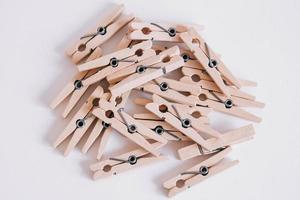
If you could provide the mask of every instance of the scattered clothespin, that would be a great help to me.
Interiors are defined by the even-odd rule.
[[[159,154],[145,138],[145,137],[152,139],[161,143],[166,144],[167,140],[159,135],[155,134],[153,131],[134,119],[123,110],[123,108],[118,108],[113,105],[107,101],[101,99],[99,102],[99,108],[94,109],[93,112],[94,115],[106,123],[109,124],[120,133],[143,148],[144,148],[153,154],[153,155],[158,156]]]
[[[133,116],[134,118],[142,123],[149,128],[153,130],[158,134],[161,135],[168,140],[173,141],[186,141],[191,140],[162,119],[155,115],[149,112],[148,113],[144,113],[134,114]],[[152,100],[143,98],[137,98],[135,99],[134,100],[135,104],[143,106],[147,105],[148,103],[152,103]]]
[[[175,128],[173,127],[162,119],[155,115],[149,112],[150,113],[144,113],[134,114],[133,117],[145,125],[149,128],[153,130],[158,134],[163,136],[164,137],[168,140],[173,141],[188,141],[191,139],[187,137],[182,133]],[[208,119],[207,118],[203,119],[203,115],[202,117],[201,114],[198,110],[194,110],[191,108],[185,108],[190,111],[190,115],[191,114],[199,120],[204,123],[208,123]],[[137,98],[139,99],[134,99],[134,100],[136,104],[144,106],[148,104],[153,102],[149,99],[141,98]]]
[[[151,113],[139,113],[141,114],[137,114],[133,115],[133,116],[136,120],[140,122],[150,129],[154,131],[156,134],[161,135],[165,138],[170,141],[186,141],[190,140],[190,139],[180,132],[163,120],[155,116],[152,118],[148,115]]]
[[[180,174],[168,180],[163,183],[163,187],[167,189],[168,191],[168,196],[171,197],[185,190],[186,189],[191,187],[204,180],[229,168],[239,163],[237,160],[233,161],[226,162],[222,162],[222,161],[227,154],[231,151],[231,147],[228,147],[223,150],[211,156],[207,159],[192,167],[186,170],[185,170]]]
[[[188,30],[191,26],[176,24],[155,23],[135,22],[134,22],[129,25],[131,32],[132,33],[129,33],[128,37],[133,40],[148,40],[159,41],[176,42],[180,42],[180,38],[178,37],[178,33],[187,32]]]
[[[180,106],[176,106],[168,102],[157,95],[153,95],[153,103],[146,104],[146,108],[151,112],[163,119],[179,131],[183,133],[194,141],[208,150],[214,150],[213,144],[209,144],[199,132],[203,133],[210,136],[219,138],[221,136],[219,132],[211,128],[203,123],[194,123],[194,118],[190,115],[186,114]]]
[[[201,87],[197,86],[194,84],[186,83],[166,78],[158,78],[153,81],[139,87],[138,88],[143,91],[146,92],[153,94],[156,94],[162,97],[172,101],[184,104],[187,104],[187,102],[191,102],[187,105],[196,105],[197,101],[193,99],[187,99],[189,98],[182,93],[188,93],[188,96],[192,94],[196,95],[202,92]]]
[[[109,39],[118,31],[127,24],[134,19],[133,15],[120,15],[124,9],[124,5],[118,5],[113,8],[107,15],[107,16],[101,19],[96,26],[91,29],[84,34],[80,39],[80,40],[73,44],[66,52],[67,55],[71,57],[71,59],[74,63],[78,63],[83,59],[91,54],[95,50],[101,51],[100,45],[107,41]]]
[[[190,29],[190,32],[185,32],[180,34],[179,36],[183,42],[187,45],[190,50],[200,63],[206,71],[218,86],[223,93],[228,97],[232,96],[231,95],[228,90],[221,75],[219,74],[222,74],[229,82],[233,83],[236,87],[240,88],[241,86],[240,82],[239,82],[225,66],[221,61],[215,54],[208,46],[206,42],[202,39],[203,38],[192,29]],[[195,45],[195,43],[197,44],[199,45]]]
[[[72,135],[71,139],[68,144],[67,147],[64,152],[65,155],[68,155],[73,148],[74,148],[85,133],[95,119],[91,112],[96,105],[103,93],[103,90],[99,85],[81,108],[70,121],[66,128],[64,130],[58,137],[54,144],[54,147],[57,147],[59,145],[70,136]]]
[[[173,56],[175,57],[165,56],[161,56],[161,54],[157,55],[159,56],[155,56],[153,60],[158,61],[160,62],[150,67],[148,66],[150,65],[143,66],[145,65],[141,65],[139,70],[142,70],[135,73],[124,79],[115,85],[109,88],[112,94],[112,96],[118,96],[122,93],[146,83],[154,79],[162,76],[172,71],[177,69],[182,66],[183,62],[183,59],[178,55]],[[172,47],[175,51],[179,51],[177,46]],[[159,58],[159,60],[156,59]]]
[[[137,167],[141,167],[155,162],[160,161],[166,160],[166,156],[159,155],[156,157],[151,155],[149,152],[142,148],[137,149],[118,156],[111,157],[108,159],[91,165],[90,168],[94,173],[93,176],[94,179],[103,178],[109,176],[116,175],[120,173]],[[151,144],[156,150],[165,145],[161,143],[153,143],[155,144]]]
[[[179,55],[179,51],[178,47],[174,47],[164,51],[156,53],[156,52],[149,58],[140,62],[123,69],[122,69],[115,73],[107,76],[107,81],[112,84],[120,81],[134,74],[143,74],[147,71],[149,71],[146,69],[155,69],[159,68],[159,66],[166,62],[170,60],[170,58]]]
[[[84,72],[80,72],[75,76],[73,78],[61,91],[52,102],[50,106],[53,109],[63,102],[63,101],[67,99],[68,95],[70,98],[63,113],[63,117],[66,118],[70,112],[78,102],[86,91],[87,91],[88,87],[89,86],[85,86],[82,84],[82,80],[94,73],[96,72],[92,70],[90,71]],[[87,59],[87,62],[100,57],[101,55],[99,51],[94,51],[91,56]]]
[[[232,97],[228,98],[220,93],[215,92],[211,90],[207,90],[203,89],[201,93],[197,96],[193,96],[195,100],[197,100],[196,106],[200,106],[207,107],[211,108],[216,111],[231,115],[237,117],[247,120],[259,123],[260,121],[261,123],[261,118],[241,108],[241,106],[246,107],[260,107],[258,108],[264,107],[264,104],[259,102],[247,100],[245,99]],[[188,97],[192,98],[192,95]]]

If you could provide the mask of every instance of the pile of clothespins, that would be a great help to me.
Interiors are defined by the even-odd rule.
[[[67,54],[76,65],[79,72],[62,90],[54,100],[51,107],[55,108],[70,96],[62,116],[66,118],[82,98],[87,90],[93,88],[93,91],[56,140],[53,146],[57,147],[69,138],[65,151],[65,155],[69,154],[90,129],[82,150],[85,154],[94,144],[99,149],[96,157],[98,161],[90,166],[94,179],[115,175],[133,168],[142,166],[166,159],[160,152],[161,148],[173,142],[190,141],[190,145],[177,149],[179,160],[186,160],[205,155],[206,159],[164,182],[162,186],[168,190],[168,196],[172,196],[192,186],[209,177],[237,164],[238,161],[223,162],[223,158],[231,151],[231,146],[251,139],[255,135],[253,125],[244,126],[224,133],[210,127],[209,112],[219,112],[254,122],[260,122],[261,118],[243,109],[245,107],[263,108],[265,104],[255,101],[255,96],[242,91],[242,87],[256,87],[256,82],[236,78],[207,44],[193,25],[182,25],[141,22],[132,15],[123,14],[124,5],[117,5],[91,29],[84,34],[76,43],[67,50]],[[110,134],[118,133],[140,147],[135,150],[118,155],[111,155],[109,159],[101,159]],[[132,90],[137,90],[143,93],[147,93],[150,98],[140,97],[133,100],[137,106],[145,107],[145,113],[128,114],[125,106]],[[101,45],[107,41],[119,31],[126,28],[127,30],[114,52],[102,56]],[[182,72],[181,78],[175,79],[168,75],[174,70]],[[109,84],[99,84],[104,81]]]

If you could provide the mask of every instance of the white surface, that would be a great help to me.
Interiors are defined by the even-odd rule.
[[[73,151],[69,157],[64,158],[60,152],[52,148],[51,143],[66,124],[59,116],[62,110],[51,111],[47,106],[60,89],[75,72],[74,67],[64,55],[64,51],[70,40],[77,36],[102,13],[98,13],[109,7],[111,1],[95,1],[53,0],[49,1],[27,0],[0,0],[0,45],[1,124],[0,153],[0,199],[6,200],[17,199],[70,199],[74,200],[85,199],[89,200],[102,199],[165,199],[165,194],[161,188],[161,177],[176,168],[177,163],[171,154],[171,160],[110,178],[97,181],[92,181],[88,168],[89,163],[93,162],[93,154],[83,155],[77,150]],[[173,199],[242,199],[246,200],[263,199],[299,199],[300,161],[300,146],[299,121],[300,103],[299,34],[300,2],[296,0],[214,1],[187,0],[183,1],[119,1],[125,3],[128,9],[143,19],[150,21],[167,21],[192,22],[205,25],[204,35],[208,42],[222,57],[224,61],[236,75],[242,78],[254,80],[259,83],[259,87],[251,90],[259,100],[267,103],[265,110],[256,112],[264,118],[263,123],[255,125],[257,133],[255,140],[235,147],[230,157],[240,159],[239,165],[198,185],[179,195]],[[227,118],[217,124],[218,128],[225,129],[237,121]],[[110,140],[111,145],[123,144],[114,141]]]

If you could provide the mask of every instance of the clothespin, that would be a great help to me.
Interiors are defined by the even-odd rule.
[[[136,74],[143,74],[149,67],[149,69],[154,68],[154,69],[159,68],[155,65],[160,65],[164,62],[168,61],[171,57],[177,56],[179,54],[179,50],[178,47],[173,47],[164,51],[160,51],[156,52],[157,49],[154,49],[156,54],[149,58],[126,68],[122,69],[115,73],[108,76],[107,77],[107,81],[110,83],[116,83],[122,80],[131,75]]]
[[[163,187],[167,189],[168,191],[168,196],[171,197],[185,190],[186,189],[191,187],[204,180],[229,168],[239,163],[239,161],[238,160],[226,162],[222,162],[222,161],[225,157],[231,151],[231,147],[227,147],[227,148],[213,155],[196,165],[186,170],[185,170],[180,174],[170,179],[163,183]]]
[[[218,86],[223,93],[228,97],[232,96],[231,95],[226,86],[222,77],[220,74],[227,78],[225,79],[230,82],[240,89],[241,85],[241,84],[232,74],[225,66],[212,50],[209,48],[207,44],[202,38],[195,30],[191,28],[188,32],[180,33],[179,36],[181,39],[193,53],[194,55],[206,71]],[[196,42],[199,45],[195,45]]]
[[[144,113],[134,114],[133,116],[134,118],[142,123],[149,128],[153,130],[158,134],[163,136],[165,138],[170,141],[186,141],[190,140],[190,139],[170,125],[162,119],[155,115],[149,112],[150,113]],[[147,105],[147,104],[152,102],[152,100],[143,98],[137,98],[135,99],[134,100],[135,104],[143,106]],[[198,115],[199,119],[201,114],[199,112],[195,111],[192,113],[194,116]],[[209,120],[206,117],[207,121]]]
[[[219,132],[209,127],[209,120],[207,117],[211,110],[210,108],[206,108],[193,106],[184,105],[176,103],[172,103],[163,98],[159,96],[154,94],[152,97],[153,98],[153,102],[158,104],[161,105],[166,105],[167,107],[168,108],[172,108],[167,110],[174,116],[176,116],[181,120],[183,128],[187,128],[191,127],[210,137],[220,138],[221,136]]]
[[[188,29],[192,26],[188,25],[173,24],[159,23],[160,24],[154,23],[137,22],[133,22],[129,25],[131,32],[132,33],[129,33],[128,37],[133,40],[147,40],[160,41],[175,42],[179,42],[181,41],[178,35],[180,33],[188,31]]]
[[[151,164],[158,161],[162,161],[167,159],[165,156],[159,155],[156,157],[151,155],[149,152],[142,148],[141,148],[134,150],[121,155],[115,156],[108,159],[91,165],[90,168],[94,173],[93,176],[94,179],[102,178],[114,175],[116,175],[122,172],[127,171],[131,169],[144,166],[148,164]],[[155,144],[151,144],[155,150],[157,150],[163,146],[165,144],[159,143],[153,143]]]
[[[194,84],[186,83],[166,78],[162,77],[154,80],[153,82],[147,83],[139,87],[138,88],[143,91],[149,93],[156,94],[162,97],[172,101],[185,104],[190,103],[187,105],[196,105],[197,101],[194,99],[188,99],[188,97],[181,93],[185,93],[197,95],[198,94],[202,92],[201,87],[198,86]]]
[[[190,139],[180,132],[163,120],[154,115],[154,116],[150,113],[141,113],[139,114],[135,114],[133,115],[134,119],[135,119],[143,124],[147,127],[152,130],[157,134],[162,136],[169,141],[186,141],[190,140]]]
[[[203,123],[194,123],[198,121],[192,116],[187,114],[187,111],[179,105],[176,106],[168,102],[162,98],[156,95],[153,95],[153,103],[146,104],[146,109],[153,113],[171,125],[179,131],[183,133],[194,141],[208,150],[214,150],[214,144],[209,144],[199,132],[199,131],[203,134],[209,135],[211,137],[221,138],[221,136],[219,132],[211,128]]]
[[[222,139],[217,141],[220,144],[216,144],[216,140],[215,138],[211,138],[207,140],[209,144],[210,143],[215,144],[216,149],[212,151],[209,151],[197,144],[188,145],[188,146],[178,149],[178,155],[180,159],[181,160],[185,160],[193,158],[198,156],[210,154],[214,153],[227,146],[229,146],[247,141],[253,139],[255,132],[253,125],[248,125],[240,128],[229,131],[226,132],[222,134]]]
[[[122,49],[110,54],[106,55],[94,60],[85,63],[78,66],[79,71],[83,71],[95,69],[98,69],[96,73],[84,79],[82,82],[83,85],[86,86],[90,85],[103,79],[107,76],[138,62],[147,58],[153,55],[154,51],[151,49],[152,43],[151,41],[147,41],[140,43],[130,47]]]
[[[56,97],[52,102],[50,106],[53,109],[63,102],[69,96],[71,97],[70,98],[62,115],[63,115],[64,119],[70,112],[81,98],[88,88],[89,87],[82,84],[82,80],[96,72],[93,70],[90,71],[84,72],[80,72],[75,76],[73,78],[62,90]],[[98,51],[94,51],[87,60],[87,62],[100,57],[102,53]]]
[[[113,86],[109,88],[112,94],[112,96],[118,96],[122,93],[137,87],[166,74],[181,67],[183,63],[183,59],[178,55],[172,56],[174,57],[166,56],[161,56],[162,53],[158,55],[151,58],[153,58],[153,59],[151,63],[151,68],[148,63],[148,65],[140,65],[140,66],[138,70],[141,70],[133,74],[122,80],[120,82]],[[179,51],[178,47],[174,46],[172,50],[179,53]],[[154,66],[153,62],[155,62]]]
[[[98,118],[105,122],[105,123],[110,124],[112,128],[117,130],[121,134],[148,151],[157,157],[159,154],[153,147],[145,138],[146,137],[152,139],[161,143],[166,144],[167,140],[159,135],[155,134],[151,129],[149,129],[126,113],[123,108],[118,108],[109,102],[102,99],[99,102],[99,108],[94,109],[92,113]]]
[[[222,99],[217,96],[214,91],[206,90],[202,90],[201,94],[197,95],[199,96],[194,96],[195,100],[197,99],[198,101],[196,105],[199,106],[212,108],[215,111],[230,115],[241,118],[247,120],[259,123],[260,121],[261,123],[261,118],[237,106],[237,104],[232,100],[236,98],[226,98],[228,97]],[[239,101],[240,105],[245,104],[243,105],[248,104],[246,100],[242,101]]]
[[[88,32],[81,37],[80,40],[73,44],[66,52],[67,55],[70,56],[73,62],[76,63],[80,62],[81,60],[90,55],[93,51],[98,50],[96,51],[101,51],[100,45],[107,41],[109,39],[118,31],[127,24],[134,19],[134,15],[120,15],[124,9],[124,5],[118,5],[113,8],[107,15],[107,16],[102,19],[97,23],[96,27],[91,28]]]
[[[236,89],[232,88],[232,90],[235,95],[232,95],[230,99],[234,102],[234,105],[241,107],[251,107],[262,108],[266,105],[264,103],[253,100],[256,98],[254,96],[244,92],[240,91]],[[216,101],[220,101],[225,102],[227,101],[227,97],[219,91],[217,87],[213,82],[207,81],[200,81],[201,86],[203,90],[202,91],[210,92],[214,97],[215,102]],[[212,99],[214,98],[212,97],[211,97]]]
[[[224,95],[211,90],[202,89],[202,93],[196,96],[189,96],[190,98],[194,97],[197,102],[196,106],[202,106],[211,108],[216,111],[220,112],[244,119],[259,123],[260,121],[261,123],[261,118],[241,108],[242,107],[256,107],[260,108],[265,106],[264,105],[263,103],[245,99],[237,97],[232,96],[228,98]]]
[[[68,144],[64,152],[64,155],[68,155],[73,148],[74,148],[85,133],[95,119],[91,112],[96,105],[103,93],[103,89],[99,86],[98,86],[91,95],[85,103],[70,121],[69,123],[63,131],[58,137],[54,144],[55,149],[58,145],[59,145],[71,135],[72,135],[71,139]]]

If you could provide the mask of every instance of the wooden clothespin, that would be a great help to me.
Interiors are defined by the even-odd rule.
[[[150,129],[152,130],[157,134],[162,136],[169,141],[186,141],[190,140],[190,139],[180,132],[163,120],[156,116],[150,113],[141,113],[139,114],[134,114],[133,116],[136,120],[140,122]]]
[[[145,84],[139,87],[138,88],[143,91],[146,92],[159,95],[160,96],[174,102],[191,105],[196,105],[197,101],[196,100],[192,98],[190,99],[182,93],[188,93],[188,95],[194,94],[195,95],[196,95],[202,92],[201,87],[198,86],[194,84],[186,83],[174,80],[168,78],[160,77],[162,78],[158,78],[151,82]]]
[[[134,64],[151,56],[154,54],[154,51],[151,49],[152,43],[151,41],[146,41],[141,43],[140,43],[130,47],[122,49],[110,54],[106,55],[94,60],[85,63],[78,66],[79,71],[84,71],[89,70],[98,69],[97,72],[83,80],[82,83],[83,85],[87,86],[97,82],[103,79],[107,76],[111,74],[115,73],[120,70]]]
[[[159,155],[156,157],[151,155],[149,152],[142,148],[141,148],[134,150],[121,155],[115,156],[108,159],[91,165],[90,168],[94,173],[93,176],[94,179],[102,178],[110,176],[119,174],[120,173],[137,167],[141,167],[158,161],[162,161],[167,159],[165,156]],[[155,144],[151,144],[155,150],[157,150],[163,146],[165,144],[159,143],[153,143]]]
[[[127,24],[134,19],[134,15],[120,15],[124,9],[124,5],[118,5],[113,8],[107,15],[107,16],[100,20],[95,27],[92,28],[83,35],[80,40],[75,43],[67,49],[66,53],[71,59],[74,63],[78,63],[83,59],[88,56],[94,51],[96,50],[101,52],[100,45],[107,41],[109,39],[118,31]]]
[[[173,116],[177,116],[181,121],[184,128],[188,128],[191,127],[200,132],[206,136],[211,137],[220,138],[221,136],[219,132],[209,127],[209,120],[207,117],[211,110],[210,108],[206,108],[193,106],[184,105],[176,103],[172,103],[159,96],[154,94],[152,97],[153,98],[153,102],[162,105],[166,105],[169,109],[168,110]]]
[[[177,69],[182,66],[183,62],[183,59],[178,55],[171,57],[167,55],[168,56],[164,56],[162,53],[158,55],[151,58],[148,59],[150,60],[145,61],[145,63],[149,62],[152,64],[144,65],[144,64],[139,66],[139,70],[138,68],[135,73],[120,81],[120,82],[113,86],[109,88],[112,94],[112,96],[118,96],[124,92],[125,92],[132,89],[144,84],[152,80],[162,76],[172,71]],[[167,50],[174,51],[174,53],[179,53],[179,50],[177,46],[174,46],[174,47]]]
[[[259,123],[263,120],[261,118],[237,106],[233,101],[234,100],[230,99],[223,100],[217,96],[214,92],[205,90],[204,91],[203,89],[201,94],[197,96],[189,96],[190,98],[194,98],[194,100],[198,100],[197,101],[196,105],[202,107],[207,107],[211,108],[215,111],[219,112],[233,116],[243,119]],[[246,99],[243,103],[245,105],[246,103]],[[240,104],[242,104],[242,101],[240,101]],[[186,100],[188,101],[188,97]]]
[[[209,151],[197,144],[188,145],[188,146],[178,149],[178,155],[180,159],[181,160],[185,160],[193,158],[198,156],[210,154],[214,153],[219,150],[224,148],[224,147],[244,142],[249,140],[253,138],[255,134],[255,131],[253,125],[248,125],[243,127],[229,131],[226,132],[222,134],[222,138],[216,143],[216,139],[214,138],[207,139],[208,143],[214,144],[216,149],[212,151]]]
[[[163,187],[167,189],[168,191],[168,196],[171,197],[185,190],[186,189],[191,187],[204,180],[229,168],[239,163],[239,161],[238,160],[226,162],[222,162],[222,161],[225,157],[231,151],[231,147],[227,147],[227,148],[213,155],[196,165],[186,170],[185,170],[180,174],[168,180],[163,183]]]
[[[83,86],[82,81],[83,80],[91,75],[96,72],[93,70],[85,72],[80,72],[75,76],[73,78],[61,91],[52,102],[50,106],[53,110],[55,108],[70,96],[70,98],[62,115],[64,118],[67,117],[70,112],[78,102],[86,91],[87,91],[88,87],[89,86]],[[94,51],[87,60],[87,62],[95,59],[100,57],[102,53],[98,51]]]
[[[147,40],[160,41],[175,42],[179,42],[181,41],[178,35],[180,33],[188,31],[188,29],[192,26],[190,25],[171,24],[163,23],[158,23],[160,24],[154,23],[136,22],[132,22],[129,26],[130,27],[131,33],[129,33],[128,37],[133,40]]]
[[[68,155],[73,148],[74,148],[85,133],[95,119],[91,112],[101,97],[103,93],[103,89],[99,86],[98,86],[91,95],[85,103],[70,121],[69,123],[63,131],[58,137],[54,144],[55,149],[58,145],[59,145],[70,136],[72,135],[71,139],[68,144],[64,152],[64,155]]]
[[[203,134],[218,138],[221,136],[219,132],[211,128],[207,125],[203,123],[194,123],[198,122],[195,118],[190,115],[188,115],[186,110],[179,105],[175,106],[157,95],[153,95],[153,103],[146,104],[146,109],[153,113],[171,125],[179,131],[183,133],[194,141],[208,150],[214,150],[213,144],[209,144],[199,132],[199,131]]]
[[[265,104],[261,102],[255,101],[255,96],[234,88],[231,88],[232,94],[231,98],[229,99],[231,100],[235,103],[233,104],[240,107],[251,107],[262,108],[266,105]],[[202,89],[202,92],[206,93],[204,94],[208,93],[208,96],[212,96],[210,98],[216,101],[219,101],[226,102],[228,99],[219,89],[214,83],[209,81],[202,80],[198,82]],[[192,83],[191,78],[190,80],[186,80],[188,81],[191,83]]]
[[[241,118],[247,120],[259,123],[262,119],[259,117],[241,108],[242,107],[256,107],[260,108],[264,107],[264,104],[260,102],[254,101],[232,96],[228,98],[224,95],[221,93],[216,92],[212,90],[202,89],[202,91],[199,95],[195,96],[192,95],[188,97],[197,100],[196,106],[202,106],[211,108],[215,111]],[[203,87],[204,88],[208,86]],[[203,82],[202,85],[204,84]]]
[[[123,108],[118,108],[109,102],[102,99],[99,102],[99,108],[93,109],[93,113],[95,116],[111,126],[112,128],[117,130],[121,134],[148,151],[157,157],[159,154],[153,147],[145,138],[146,137],[154,140],[161,143],[166,144],[167,140],[161,136],[156,134],[150,129],[145,126],[133,118],[124,111]]]
[[[241,87],[241,84],[225,66],[221,61],[217,55],[209,48],[207,44],[199,34],[192,28],[188,32],[180,33],[179,36],[181,39],[187,46],[206,71],[214,81],[223,93],[228,97],[232,96],[231,95],[227,88],[226,84],[222,78],[222,76],[226,78],[226,82],[227,81],[231,82],[234,85],[239,88]],[[196,43],[197,45],[194,44]]]
[[[102,156],[104,148],[107,142],[109,136],[112,132],[112,128],[109,125],[97,118],[96,119],[97,121],[91,132],[82,148],[82,152],[86,154],[95,142],[97,138],[101,135],[102,135],[99,142],[99,146],[97,154],[97,159],[100,159],[101,155]],[[108,100],[110,98],[110,94],[108,93],[104,93],[101,98],[104,99]],[[95,101],[95,106],[98,106],[99,102],[98,103],[96,99]]]
[[[134,114],[133,116],[134,118],[142,123],[149,128],[153,130],[158,134],[161,135],[165,138],[170,141],[188,141],[191,139],[187,137],[182,133],[175,128],[173,127],[162,119],[155,115],[149,112],[150,113],[144,113]],[[135,99],[134,100],[135,104],[143,106],[145,106],[149,103],[152,103],[152,100],[143,98],[137,98]],[[190,110],[194,116],[198,116],[198,120],[199,119],[201,115],[199,111],[194,111]]]
[[[165,58],[165,62],[166,61],[172,57],[173,57],[179,54],[179,50],[178,47],[174,47],[163,51],[156,52],[156,48],[155,50],[154,48],[155,52],[152,57],[130,66],[108,76],[107,77],[107,81],[112,84],[120,81],[131,75],[136,74],[143,74],[147,69],[148,68],[159,68],[155,65],[160,65]]]

